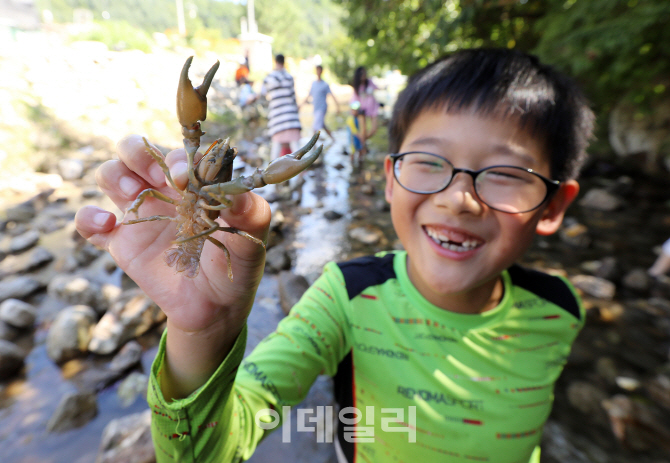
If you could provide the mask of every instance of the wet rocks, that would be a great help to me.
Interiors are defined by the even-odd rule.
[[[11,298],[22,299],[33,293],[44,286],[41,282],[34,278],[29,276],[11,276],[0,280],[0,302],[4,301]]]
[[[87,347],[91,339],[93,327],[97,321],[97,314],[91,307],[84,305],[78,305],[65,308],[59,312],[51,326],[48,333],[46,343],[48,356],[56,363],[62,363],[68,360],[84,355],[87,351]]]
[[[151,411],[147,410],[140,413],[130,415],[110,421],[103,431],[98,455],[94,463],[152,463],[156,460],[154,447],[152,442],[150,426],[151,420]]]
[[[593,297],[607,300],[611,300],[614,296],[616,291],[616,285],[613,283],[605,279],[589,275],[577,275],[571,278],[571,283],[577,288],[581,290],[588,295]]]
[[[0,338],[0,381],[11,377],[20,370],[24,363],[25,353],[17,346],[11,342]]]
[[[97,415],[97,404],[96,395],[91,392],[71,392],[62,397],[56,410],[49,420],[46,428],[48,432],[64,432],[82,426],[92,419]]]
[[[104,355],[112,353],[119,349],[124,343],[146,332],[153,326],[165,320],[165,316],[158,306],[145,295],[140,289],[125,292],[117,299],[103,316],[93,329],[91,339],[88,346],[89,351],[100,355]]]
[[[301,275],[297,275],[290,271],[284,271],[279,273],[278,279],[280,302],[282,310],[285,314],[288,314],[291,308],[297,303],[309,286],[308,281]]]
[[[622,200],[605,189],[597,188],[593,188],[586,193],[583,198],[579,200],[579,204],[584,207],[601,211],[613,211],[622,207]]]
[[[1,320],[17,328],[23,329],[32,327],[35,322],[37,314],[36,308],[32,305],[17,299],[8,299],[0,304],[0,320]]]

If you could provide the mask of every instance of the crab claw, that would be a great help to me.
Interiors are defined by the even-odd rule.
[[[262,179],[265,184],[275,184],[283,182],[293,177],[311,165],[318,157],[322,151],[323,145],[319,146],[311,153],[305,157],[302,157],[312,149],[319,137],[320,132],[316,132],[306,145],[294,153],[283,156],[271,162],[264,171],[261,172]]]
[[[215,74],[220,64],[218,60],[205,75],[202,85],[194,89],[191,82],[188,77],[188,73],[193,57],[191,56],[186,61],[181,71],[177,94],[177,113],[180,124],[184,127],[189,128],[193,127],[198,121],[205,121],[207,112],[207,100],[206,96]]]

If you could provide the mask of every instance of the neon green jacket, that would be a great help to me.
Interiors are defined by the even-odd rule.
[[[273,332],[243,361],[246,327],[230,353],[206,384],[186,399],[166,403],[159,387],[164,359],[164,337],[151,374],[148,399],[153,410],[152,431],[158,462],[227,462],[248,459],[266,433],[284,426],[298,426],[302,423],[288,423],[284,412],[302,401],[319,373],[334,377],[336,398],[344,413],[325,408],[319,417],[314,410],[301,425],[311,427],[321,418],[340,417],[336,438],[348,462],[456,462],[539,463],[539,440],[553,401],[553,388],[584,320],[584,311],[573,288],[565,279],[514,266],[503,273],[504,295],[498,307],[478,315],[457,314],[438,308],[423,298],[407,277],[406,252],[392,252],[325,266],[324,272]]]

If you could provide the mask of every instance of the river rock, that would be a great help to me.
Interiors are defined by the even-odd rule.
[[[21,368],[24,362],[25,354],[22,349],[21,349],[13,343],[6,340],[0,339],[0,380],[5,380],[10,378],[16,374]]]
[[[83,305],[76,305],[64,309],[60,311],[51,325],[48,332],[46,342],[47,354],[53,361],[59,364],[82,355],[85,353],[91,338],[91,331],[97,319],[97,315],[91,307]]]
[[[104,311],[106,304],[104,300],[100,285],[81,276],[75,275],[57,275],[50,282],[47,289],[48,294],[73,305],[86,305],[96,309],[96,311]]]
[[[0,302],[12,298],[21,299],[31,294],[44,286],[40,281],[28,276],[15,276],[11,277],[8,277],[0,281]]]
[[[28,201],[6,209],[5,212],[5,220],[12,222],[28,222],[35,217],[36,213],[35,207],[32,201]]]
[[[83,426],[97,415],[97,411],[96,394],[91,392],[73,392],[63,396],[56,410],[47,423],[47,432],[62,432]]]
[[[64,180],[74,180],[78,179],[82,177],[84,172],[84,164],[82,160],[76,159],[62,159],[58,161],[58,169],[60,174]]]
[[[138,397],[143,396],[146,398],[146,394],[148,386],[149,378],[148,376],[137,371],[133,371],[125,378],[120,383],[117,390],[117,394],[121,407],[125,408],[130,406],[136,401]]]
[[[324,218],[329,221],[334,221],[339,219],[344,215],[334,210],[329,210],[324,213]]]
[[[90,352],[101,355],[111,354],[120,348],[126,342],[144,333],[152,326],[163,321],[165,316],[158,306],[145,295],[140,289],[128,291],[115,301],[93,329],[92,336],[88,346]]]
[[[27,230],[18,236],[13,237],[8,245],[7,250],[10,253],[18,253],[30,248],[36,245],[40,238],[40,233],[36,230]]]
[[[112,360],[109,367],[113,370],[122,372],[141,362],[142,351],[142,347],[136,340],[131,340],[122,347]]]
[[[279,273],[278,280],[278,284],[281,308],[284,313],[288,314],[291,308],[297,303],[309,286],[308,282],[304,276],[295,274],[289,271],[283,271]]]
[[[349,237],[357,241],[367,245],[373,245],[378,243],[381,239],[381,232],[378,230],[370,230],[365,227],[356,227],[348,232]]]
[[[570,279],[573,285],[588,295],[594,297],[607,300],[611,300],[614,296],[616,291],[616,286],[611,282],[602,278],[589,275],[576,275]]]
[[[0,319],[17,328],[31,328],[35,322],[37,314],[36,308],[30,304],[16,299],[8,299],[0,304]]]
[[[0,277],[14,274],[23,273],[36,269],[50,262],[54,259],[54,255],[44,247],[38,247],[19,255],[11,255],[4,259],[0,264]]]
[[[641,292],[645,292],[649,290],[650,286],[650,278],[646,270],[641,268],[637,268],[632,270],[623,277],[622,282],[623,286],[634,291]]]
[[[584,414],[590,416],[591,420],[603,423],[607,422],[606,416],[600,403],[608,397],[605,391],[593,384],[583,381],[575,381],[570,384],[567,389],[567,397],[570,404]],[[596,416],[601,419],[596,420]]]
[[[622,201],[616,196],[604,189],[600,188],[594,188],[589,190],[579,202],[580,205],[587,208],[603,211],[613,211],[620,208],[622,205]]]
[[[130,415],[110,421],[103,431],[98,455],[94,463],[154,463],[156,459],[151,434],[151,409],[143,412]]]
[[[291,261],[289,256],[287,252],[283,246],[275,246],[267,251],[266,256],[265,270],[269,273],[277,273],[283,270],[289,269],[291,265]]]
[[[560,229],[559,236],[562,241],[572,246],[583,248],[588,248],[591,242],[591,239],[588,233],[588,227],[580,223],[574,222],[576,223],[569,223]]]
[[[18,338],[22,331],[4,321],[0,320],[0,340],[13,341]]]

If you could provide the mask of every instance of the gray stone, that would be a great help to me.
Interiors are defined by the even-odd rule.
[[[329,221],[333,221],[337,220],[343,216],[342,214],[336,211],[331,210],[324,212],[324,218],[325,218]]]
[[[19,222],[27,222],[34,218],[36,214],[36,210],[34,205],[31,200],[29,201],[9,208],[5,210],[6,217],[4,218],[8,221]]]
[[[585,195],[579,202],[580,205],[587,208],[603,211],[612,211],[618,209],[622,206],[622,201],[618,198],[604,189],[595,188],[588,191]]]
[[[297,303],[304,293],[309,287],[309,283],[302,275],[298,275],[288,271],[283,271],[279,273],[278,280],[278,284],[281,308],[284,313],[288,314],[291,308]]]
[[[24,362],[25,354],[22,349],[21,349],[10,341],[0,339],[0,380],[5,380],[10,378],[16,374],[21,368]]]
[[[43,284],[34,278],[27,276],[15,276],[11,277],[8,277],[0,281],[0,302],[10,298],[22,299],[43,287]]]
[[[143,412],[130,415],[110,421],[103,431],[98,455],[94,463],[154,463],[156,459],[151,434],[151,409]]]
[[[74,180],[78,179],[82,177],[84,173],[84,164],[82,160],[76,159],[62,159],[58,161],[58,168],[59,172],[63,179],[68,180]]]
[[[573,285],[588,295],[593,297],[610,300],[614,297],[616,290],[616,286],[611,282],[602,278],[589,275],[577,275],[571,278],[571,281]]]
[[[31,328],[35,322],[37,314],[36,308],[30,304],[16,299],[8,299],[1,303],[0,304],[0,319],[17,328]]]
[[[9,243],[7,251],[10,253],[18,253],[30,248],[36,245],[40,238],[40,233],[36,230],[28,230],[18,236],[15,236]]]
[[[38,268],[52,261],[54,258],[53,254],[45,248],[41,247],[38,247],[19,255],[10,255],[0,263],[0,277],[27,272]]]
[[[81,276],[73,275],[57,275],[51,281],[48,286],[47,290],[50,295],[73,305],[87,305],[95,308],[101,301],[100,295],[101,291],[100,285],[89,280]]]
[[[59,313],[50,327],[47,335],[46,344],[47,354],[54,362],[59,363],[75,358],[84,354],[90,341],[92,328],[97,320],[97,315],[91,307],[83,305],[78,305],[65,308]]]
[[[128,291],[122,294],[120,298],[112,304],[110,308],[95,326],[88,347],[90,352],[100,355],[106,355],[115,352],[126,342],[144,333],[153,326],[165,320],[165,316],[158,306],[145,295],[140,289]]]
[[[381,239],[381,232],[378,230],[371,230],[365,227],[357,227],[350,230],[348,234],[350,238],[367,245],[373,245],[378,243]]]
[[[267,251],[266,256],[265,270],[269,273],[277,273],[283,270],[289,269],[291,265],[291,261],[286,251],[283,246],[275,246]]]
[[[124,408],[128,407],[136,401],[138,397],[142,396],[146,397],[149,379],[147,375],[134,371],[129,374],[118,386],[117,393],[121,406]]]
[[[21,333],[21,330],[9,324],[4,321],[0,320],[0,340],[13,341],[17,339]]]
[[[622,282],[623,286],[634,291],[644,292],[648,290],[650,286],[651,281],[646,269],[638,268],[632,270],[623,277]]]
[[[142,347],[137,341],[131,340],[122,347],[119,352],[115,355],[110,364],[110,369],[117,371],[124,371],[132,367],[141,361],[142,351]]]
[[[62,432],[83,426],[97,415],[97,409],[96,394],[91,392],[75,393],[69,393],[63,396],[56,410],[47,423],[47,432]]]

